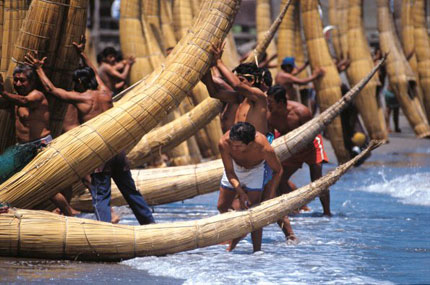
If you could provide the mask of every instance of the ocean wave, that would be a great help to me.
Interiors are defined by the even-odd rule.
[[[398,198],[401,203],[412,205],[425,206],[430,206],[430,174],[429,172],[398,175],[393,177],[382,170],[378,173],[380,177],[381,182],[371,183],[363,187],[359,187],[358,190],[368,192],[387,194],[395,198]]]

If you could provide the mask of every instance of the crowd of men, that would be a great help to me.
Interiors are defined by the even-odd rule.
[[[301,79],[296,75],[306,68],[307,63],[300,67],[296,66],[294,57],[285,57],[274,81],[269,70],[271,58],[258,65],[254,63],[241,63],[232,71],[225,66],[221,58],[224,45],[212,47],[214,58],[211,67],[202,79],[211,97],[219,99],[225,104],[221,117],[222,127],[224,134],[219,142],[219,147],[224,169],[217,206],[221,214],[230,210],[241,210],[254,206],[265,200],[293,191],[296,187],[289,179],[304,163],[308,164],[312,181],[321,177],[323,163],[328,161],[323,144],[323,137],[319,135],[302,151],[282,162],[278,158],[271,144],[277,137],[284,135],[310,120],[315,112],[311,96],[300,96],[297,86],[302,85],[306,86],[326,74],[322,68],[316,68],[311,76]],[[81,43],[73,43],[83,63],[73,74],[74,90],[66,90],[56,87],[45,73],[43,68],[46,58],[39,58],[37,53],[29,53],[26,57],[27,65],[19,65],[13,72],[13,84],[16,94],[4,91],[1,84],[0,102],[2,107],[14,106],[17,144],[1,154],[0,161],[7,162],[12,166],[0,169],[0,184],[22,168],[37,155],[38,151],[49,145],[52,139],[49,127],[50,116],[47,96],[53,96],[69,104],[63,123],[63,132],[67,132],[113,107],[112,97],[128,87],[126,81],[135,59],[131,57],[122,60],[114,48],[106,48],[98,56],[98,69],[93,65],[84,52],[85,41],[83,37]],[[115,182],[140,224],[154,223],[154,219],[150,210],[144,199],[135,186],[125,154],[122,152],[87,175],[82,181],[91,193],[96,219],[107,222],[118,222],[119,218],[110,208],[111,178]],[[62,214],[70,216],[78,214],[69,204],[72,194],[71,187],[62,191],[51,198]],[[277,221],[287,240],[297,240],[287,216]],[[327,189],[320,197],[324,215],[331,216],[329,191]],[[254,251],[261,251],[262,229],[258,229],[251,233]],[[228,251],[233,250],[241,238],[229,242]],[[306,105],[297,102],[298,98],[305,98]],[[307,87],[307,94],[311,94],[312,88]],[[343,64],[343,68],[347,68],[347,64]]]

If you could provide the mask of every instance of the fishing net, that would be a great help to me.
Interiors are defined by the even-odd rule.
[[[32,144],[18,144],[8,148],[0,157],[0,184],[7,180],[9,178],[15,173],[19,171],[35,157],[37,153],[37,149],[36,145]]]

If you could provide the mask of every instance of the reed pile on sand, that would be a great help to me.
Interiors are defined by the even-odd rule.
[[[347,36],[348,42],[348,57],[350,61],[350,65],[347,70],[347,74],[350,84],[356,84],[374,65],[365,34],[362,11],[363,0],[349,0],[348,19],[348,32]],[[367,131],[372,139],[386,140],[388,137],[383,111],[376,92],[379,81],[375,76],[365,87],[356,98],[354,102],[360,113]]]
[[[301,7],[301,12],[304,28],[309,60],[313,70],[320,67],[326,71],[324,76],[314,81],[315,91],[316,89],[318,103],[322,111],[323,111],[342,97],[341,88],[341,80],[329,52],[322,30],[322,24],[318,10],[318,2],[311,0],[300,1]],[[339,163],[347,161],[350,155],[344,144],[343,131],[340,118],[336,118],[327,128],[328,135]]]
[[[134,179],[138,187],[148,203],[153,205],[169,203],[183,200],[199,195],[217,191],[219,188],[219,183],[223,170],[223,165],[221,160],[214,161],[193,165],[178,167],[172,167],[160,169],[152,169],[136,170],[132,171]],[[382,63],[382,60],[362,81],[355,86],[343,97],[335,104],[331,106],[321,114],[288,134],[277,139],[273,142],[273,146],[278,156],[282,161],[301,151],[305,147],[347,106],[370,79]],[[82,211],[92,211],[91,196],[87,194],[76,198],[72,202],[73,207]],[[114,187],[112,190],[112,195],[111,204],[116,206],[125,205],[125,202],[118,190]]]
[[[210,51],[212,44],[218,44],[223,40],[230,28],[239,5],[240,0],[206,1],[209,13],[200,14],[196,25],[192,27],[186,41],[193,44],[181,44],[175,52],[175,56],[168,59],[164,70],[149,82],[145,82],[145,87],[140,88],[136,87],[131,91],[144,90],[139,95],[135,95],[124,102],[120,100],[116,106],[91,120],[62,135],[55,140],[21,171],[16,174],[0,186],[0,200],[8,202],[14,206],[26,208],[36,205],[50,197],[61,189],[77,182],[95,168],[122,151],[131,147],[137,143],[144,134],[148,132],[160,122],[171,111],[178,106],[187,93],[199,80],[208,69],[212,58]]]
[[[430,38],[427,32],[426,17],[425,1],[421,0],[415,0],[412,13],[414,22],[414,34],[415,52],[418,63],[417,64],[417,68],[419,76],[419,80],[423,94],[423,103],[425,108],[427,119],[430,120]]]
[[[359,159],[373,148],[380,146],[372,141],[371,146],[349,162],[340,166],[315,182],[289,193],[262,203],[246,211],[230,212],[199,220],[193,221],[137,226],[120,225],[76,218],[65,217],[43,211],[19,210],[11,210],[7,213],[0,214],[0,255],[10,257],[31,257],[55,259],[110,261],[128,259],[140,256],[154,255],[158,256],[175,253],[218,244],[222,242],[236,238],[275,222],[283,216],[309,202],[325,191],[332,185]]]
[[[2,18],[1,23],[1,51],[0,72],[5,79],[12,54],[14,46],[18,36],[20,28],[25,17],[29,6],[26,0],[5,0],[0,1],[1,15]],[[0,111],[0,154],[9,146],[15,142],[14,109],[12,108],[5,109],[1,108]],[[8,91],[12,91],[10,87]]]
[[[430,136],[430,128],[427,119],[416,92],[416,77],[412,70],[403,53],[401,45],[396,33],[393,21],[392,15],[389,9],[389,0],[377,0],[378,10],[378,27],[380,40],[381,52],[388,53],[387,64],[387,71],[390,85],[398,100],[402,109],[417,137],[421,138]]]

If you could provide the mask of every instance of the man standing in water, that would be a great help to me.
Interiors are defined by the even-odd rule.
[[[297,102],[287,100],[285,88],[279,85],[275,85],[269,89],[267,93],[268,97],[269,117],[269,124],[273,130],[277,130],[282,135],[284,135],[312,119],[312,115],[309,109],[305,106]],[[283,173],[279,189],[279,194],[284,194],[292,191],[288,183],[291,176],[300,168],[304,162],[309,165],[311,180],[314,181],[322,177],[322,163],[328,161],[323,145],[322,137],[320,134],[315,137],[314,141],[310,144],[302,151],[294,155],[282,163],[283,167]],[[330,207],[330,195],[328,189],[324,194],[320,196],[320,200],[323,207],[323,214],[327,216],[331,216]]]
[[[222,160],[225,170],[221,182],[219,198],[217,208],[222,213],[227,212],[237,194],[242,208],[246,209],[261,202],[263,192],[267,173],[265,170],[265,161],[273,171],[273,176],[270,191],[275,191],[279,185],[283,170],[279,160],[264,134],[257,132],[252,124],[245,122],[238,122],[229,131],[224,134],[219,143],[219,147]],[[261,251],[261,238],[262,228],[251,233],[254,251]],[[234,240],[228,249],[229,251],[233,250],[240,238]]]
[[[73,76],[75,83],[75,91],[68,91],[55,87],[45,74],[42,68],[45,58],[40,60],[30,54],[26,55],[26,60],[35,68],[38,75],[44,88],[48,93],[72,104],[77,108],[80,124],[88,121],[107,110],[113,107],[112,98],[112,92],[104,84],[97,74],[94,67],[83,52],[84,48],[82,43],[79,48],[81,56],[87,66],[76,70]],[[140,224],[145,224],[154,223],[154,219],[148,206],[142,196],[137,190],[134,182],[126,159],[125,152],[122,152],[100,167],[91,175],[91,191],[95,212],[97,219],[106,222],[111,222],[110,198],[111,196],[111,179],[112,177],[125,199],[127,201]]]

